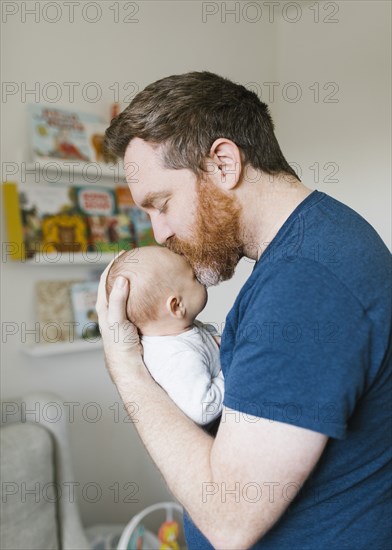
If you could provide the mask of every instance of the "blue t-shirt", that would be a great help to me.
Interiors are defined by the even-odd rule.
[[[351,548],[376,550],[391,548],[392,533],[391,480],[391,398],[392,394],[391,343],[391,255],[377,233],[361,216],[345,205],[321,192],[313,191],[292,213],[256,264],[227,317],[221,343],[221,360],[225,383],[224,405],[239,412],[303,427],[329,436],[325,450],[312,473],[280,519],[253,548],[262,550]],[[189,550],[201,550],[213,548],[184,512],[184,527]],[[269,498],[267,488],[260,498]]]

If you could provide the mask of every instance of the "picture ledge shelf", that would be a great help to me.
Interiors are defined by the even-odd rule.
[[[79,252],[65,252],[59,253],[37,254],[32,258],[18,262],[35,267],[39,267],[56,265],[65,266],[82,266],[94,268],[96,266],[106,265],[115,258],[119,251],[117,252],[104,252],[106,253],[98,252],[87,252],[83,253]]]
[[[75,353],[89,351],[94,351],[103,349],[103,345],[101,340],[97,341],[75,340],[72,342],[60,342],[40,344],[30,345],[23,346],[23,353],[31,357],[40,357],[65,354],[70,353]]]

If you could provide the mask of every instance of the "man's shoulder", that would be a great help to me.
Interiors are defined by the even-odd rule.
[[[237,305],[252,303],[255,299],[268,301],[293,297],[294,301],[301,293],[306,298],[313,292],[321,295],[327,292],[342,299],[346,296],[354,296],[367,309],[367,304],[375,294],[387,296],[388,288],[385,275],[391,271],[391,253],[373,227],[359,214],[348,206],[327,195],[323,194],[317,202],[294,217],[282,235],[272,241],[257,263],[239,295]]]
[[[390,251],[374,227],[357,211],[351,207],[328,195],[322,193],[322,198],[311,208],[306,210],[298,216],[301,225],[300,250],[302,257],[312,259],[329,267],[332,272],[341,269],[351,270],[355,266],[366,266],[370,261],[372,265],[367,265],[368,269],[377,264],[386,265],[390,260]]]
[[[328,296],[331,301],[336,297],[343,298],[354,293],[340,276],[338,272],[324,263],[311,258],[299,256],[298,257],[290,256],[271,263],[258,273],[254,273],[253,282],[248,288],[243,297],[243,301],[254,305],[262,303],[266,306],[271,307],[275,304],[284,304],[294,306],[299,301],[310,301],[313,295],[320,298]]]

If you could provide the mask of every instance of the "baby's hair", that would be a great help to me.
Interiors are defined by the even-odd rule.
[[[123,253],[114,260],[106,279],[106,292],[108,300],[113,287],[115,280],[119,275],[123,276],[128,279],[130,286],[130,291],[126,306],[126,310],[128,319],[139,328],[147,323],[158,319],[159,305],[165,297],[164,288],[155,281],[151,273],[146,273],[142,277],[140,271],[137,284],[137,292],[135,292],[135,281],[131,281],[130,275],[132,274],[132,264],[135,260],[135,251],[131,250]]]

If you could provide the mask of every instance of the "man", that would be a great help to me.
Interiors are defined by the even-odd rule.
[[[128,183],[135,202],[150,215],[156,241],[187,257],[201,283],[210,286],[230,278],[241,256],[256,260],[253,272],[239,294],[226,320],[221,345],[221,360],[225,383],[225,399],[221,422],[215,439],[187,418],[152,379],[143,364],[137,330],[125,317],[125,305],[130,291],[127,280],[119,278],[107,305],[104,287],[106,271],[102,278],[97,304],[108,369],[146,447],[176,498],[183,504],[186,538],[190,549],[287,548],[387,548],[390,538],[388,491],[390,468],[389,402],[391,390],[391,319],[390,254],[376,232],[357,214],[333,198],[305,187],[285,160],[277,142],[267,106],[248,89],[206,71],[168,77],[147,86],[112,123],[106,134],[106,145],[111,152],[124,158]]]

